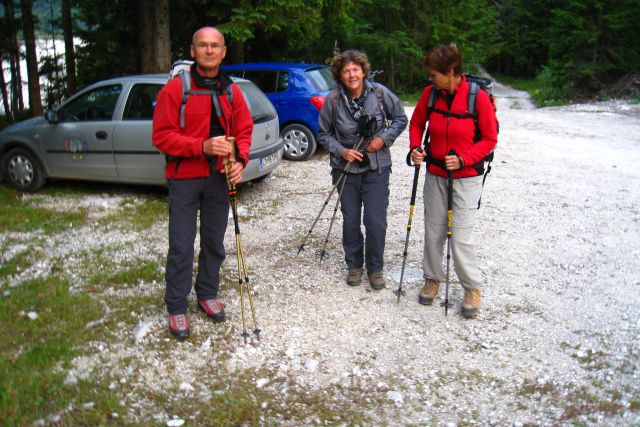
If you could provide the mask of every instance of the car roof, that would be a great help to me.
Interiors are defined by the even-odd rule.
[[[255,62],[251,63],[246,63],[227,65],[223,65],[223,69],[237,70],[242,69],[269,70],[290,70],[292,69],[305,70],[317,68],[327,67],[327,64],[306,63],[284,62]]]
[[[160,83],[165,84],[169,78],[169,74],[144,74],[140,75],[133,75],[123,76],[97,81],[86,88],[92,87],[98,85],[102,85],[112,83],[120,83],[120,84],[128,82],[139,83],[149,83],[147,82]],[[232,80],[237,83],[242,82],[247,82],[249,80],[233,76],[230,76]]]

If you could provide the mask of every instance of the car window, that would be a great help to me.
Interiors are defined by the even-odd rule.
[[[242,91],[251,113],[254,123],[258,123],[271,120],[277,116],[277,114],[273,106],[269,100],[253,83],[245,81],[246,82],[237,82]]]
[[[316,89],[318,91],[328,91],[333,89],[337,86],[329,67],[322,67],[320,68],[312,69],[305,71],[305,73]]]
[[[280,71],[279,73],[278,71],[278,76],[276,86],[276,92],[282,92],[287,90],[288,89],[289,81],[289,72],[287,71]]]
[[[113,114],[120,94],[122,90],[122,85],[117,85],[105,86],[94,89],[72,100],[64,106],[61,116],[61,121],[105,121],[112,120]]]
[[[256,84],[263,92],[270,93],[275,92],[277,76],[278,73],[275,71],[250,70],[246,70],[244,74],[244,78],[250,80]]]
[[[230,76],[234,76],[238,77],[243,78],[244,72],[243,70],[225,70],[224,73]]]
[[[158,93],[162,88],[162,85],[154,84],[135,84],[130,91],[124,113],[123,120],[151,120],[153,117],[153,113]]]

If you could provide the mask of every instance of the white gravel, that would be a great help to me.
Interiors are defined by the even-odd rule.
[[[328,392],[336,402],[344,401],[343,387],[362,391],[368,406],[362,409],[372,424],[495,425],[630,425],[640,423],[640,226],[640,108],[619,102],[536,109],[519,93],[498,85],[499,143],[493,170],[488,177],[476,228],[477,244],[484,280],[482,310],[476,320],[465,320],[458,314],[462,293],[454,273],[450,297],[454,305],[447,318],[437,302],[429,308],[416,303],[422,280],[421,265],[423,234],[422,198],[417,203],[404,281],[405,297],[398,303],[393,292],[398,286],[407,224],[412,170],[404,164],[409,132],[403,133],[392,149],[394,158],[386,255],[387,289],[377,292],[344,284],[345,270],[340,240],[341,218],[339,211],[328,246],[330,258],[320,264],[314,253],[322,247],[334,205],[330,203],[299,257],[296,251],[330,190],[328,159],[324,151],[303,163],[286,162],[263,183],[241,187],[241,232],[255,294],[255,306],[263,339],[243,345],[236,280],[233,227],[229,226],[222,298],[229,317],[221,326],[206,321],[191,302],[192,337],[185,343],[170,342],[166,331],[162,283],[135,284],[109,294],[157,294],[158,305],[141,308],[136,321],[115,332],[111,343],[89,343],[86,354],[75,360],[67,378],[91,378],[97,382],[113,381],[110,388],[119,393],[129,413],[121,414],[123,421],[136,422],[149,418],[169,424],[195,415],[189,412],[174,414],[136,390],[148,390],[171,399],[177,394],[206,403],[212,394],[225,393],[217,384],[220,375],[255,369],[255,386],[285,397],[288,392]],[[166,252],[166,222],[163,218],[149,230],[135,232],[89,226],[47,238],[36,233],[2,235],[2,261],[6,261],[38,238],[41,260],[30,269],[0,283],[0,291],[7,291],[31,277],[49,274],[56,259],[64,256],[63,268],[75,290],[83,290],[87,279],[73,270],[92,251],[101,251],[103,261],[163,260]],[[119,208],[123,196],[106,194],[71,202],[103,212]],[[305,419],[287,420],[270,412],[263,424],[294,423],[317,424],[316,413]],[[66,202],[63,197],[45,201],[48,206]]]

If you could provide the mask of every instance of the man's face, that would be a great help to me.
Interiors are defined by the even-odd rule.
[[[215,29],[211,28],[204,28],[195,33],[190,50],[192,56],[200,69],[210,72],[217,72],[226,54],[226,48],[223,35]]]

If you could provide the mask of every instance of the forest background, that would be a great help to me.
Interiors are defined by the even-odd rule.
[[[0,121],[0,127],[26,117],[39,115],[82,87],[99,80],[121,75],[166,72],[174,59],[189,58],[189,46],[193,32],[204,25],[216,25],[225,33],[228,49],[226,63],[265,61],[327,62],[336,49],[356,48],[367,52],[373,69],[384,70],[376,79],[406,98],[419,92],[427,82],[423,59],[428,48],[443,43],[455,43],[462,49],[466,71],[476,71],[481,66],[495,76],[528,90],[539,105],[557,104],[584,98],[630,97],[638,101],[640,82],[640,0],[463,0],[456,2],[437,0],[221,0],[129,0],[0,0],[0,54],[9,78],[0,72],[4,116]],[[66,49],[36,57],[36,40],[64,39]],[[19,61],[26,57],[28,76],[21,75]],[[28,85],[29,101],[23,100],[22,87]]]

